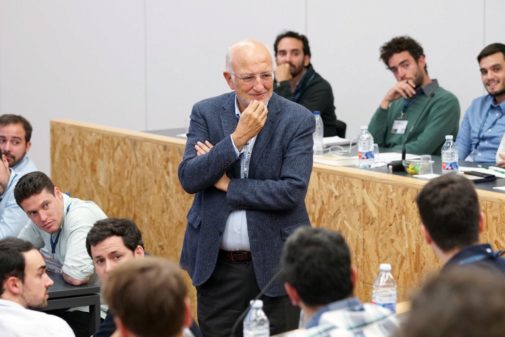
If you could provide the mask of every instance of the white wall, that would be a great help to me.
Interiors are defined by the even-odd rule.
[[[410,34],[422,43],[426,53],[430,75],[459,97],[463,111],[473,98],[483,93],[475,57],[485,44],[497,41],[505,42],[505,23],[501,14],[505,12],[505,0],[459,1],[455,0],[412,2],[396,0],[366,0],[344,1],[310,0],[258,0],[254,3],[234,0],[189,0],[181,1],[147,0],[0,0],[0,113],[22,114],[34,124],[33,146],[30,155],[43,171],[49,172],[49,120],[56,118],[70,119],[140,130],[186,127],[193,102],[228,90],[222,76],[227,45],[244,38],[255,37],[271,46],[276,34],[285,29],[292,29],[308,34],[312,46],[314,67],[333,85],[338,116],[349,124],[349,135],[355,135],[360,124],[366,123],[385,92],[395,80],[379,60],[378,49],[386,41],[396,35]]]

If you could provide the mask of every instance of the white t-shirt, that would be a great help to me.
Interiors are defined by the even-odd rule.
[[[67,323],[61,318],[41,312],[24,308],[24,307],[12,301],[0,299],[0,336],[17,337],[75,337],[74,333]]]

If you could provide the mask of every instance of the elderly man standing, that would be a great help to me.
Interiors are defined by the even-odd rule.
[[[279,262],[283,244],[288,235],[300,226],[310,224],[304,201],[312,166],[312,134],[315,128],[313,115],[305,108],[273,93],[273,78],[272,57],[265,45],[256,41],[247,40],[236,43],[228,49],[224,78],[233,92],[201,101],[193,107],[184,156],[179,168],[179,178],[184,189],[196,195],[188,216],[188,222],[181,257],[181,265],[188,271],[197,290],[198,314],[201,330],[205,337],[230,335],[231,329],[251,300],[263,289],[265,309],[271,324],[271,335],[295,328],[298,323],[298,310],[290,305],[278,276]],[[242,335],[240,327],[235,335]]]

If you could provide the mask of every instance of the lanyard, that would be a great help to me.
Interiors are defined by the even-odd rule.
[[[50,236],[50,240],[51,250],[52,254],[55,254],[56,247],[59,240],[62,229],[61,226],[60,228],[56,234],[56,237],[53,238],[53,232]],[[71,202],[70,202],[66,209],[65,214],[65,218],[70,208]]]
[[[400,119],[405,119],[405,117],[408,107],[414,103],[418,96],[417,92],[416,95],[415,95],[409,99],[405,99],[402,111],[401,110],[401,114]]]

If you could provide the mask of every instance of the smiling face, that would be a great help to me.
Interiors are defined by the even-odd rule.
[[[31,146],[31,142],[26,142],[25,138],[26,134],[22,124],[18,123],[12,124],[0,125],[0,148],[7,158],[10,167],[12,167],[22,160]]]
[[[505,99],[505,54],[499,52],[483,58],[479,61],[482,82],[487,92],[495,98],[496,103],[502,103]]]
[[[31,220],[42,230],[48,233],[54,233],[58,231],[62,223],[64,216],[64,205],[62,193],[56,186],[54,189],[54,194],[45,189],[44,189],[39,193],[27,198],[21,202],[21,206]]]
[[[45,261],[39,251],[35,249],[33,249],[23,254],[25,261],[25,272],[24,279],[22,282],[22,290],[20,296],[21,304],[26,307],[36,309],[46,307],[48,298],[48,290],[54,283],[47,274]]]
[[[135,250],[133,251],[126,247],[121,236],[111,236],[95,245],[90,247],[92,259],[94,264],[96,273],[101,281],[106,282],[108,275],[114,268],[123,263],[138,257],[144,257],[144,251],[141,246],[137,246]]]
[[[230,64],[231,68],[224,72],[224,76],[230,88],[235,91],[239,105],[240,110],[243,111],[249,104],[252,100],[257,100],[267,104],[273,92],[273,75],[272,58],[267,48],[260,43],[251,41],[245,41],[237,44],[231,47],[229,54],[231,60]],[[251,76],[254,76],[254,80],[250,81]]]
[[[393,54],[388,61],[388,67],[391,71],[395,77],[397,81],[405,81],[409,80],[415,83],[416,88],[427,83],[427,75],[425,71],[425,56],[420,56],[417,62],[412,55],[407,51],[402,52]]]

